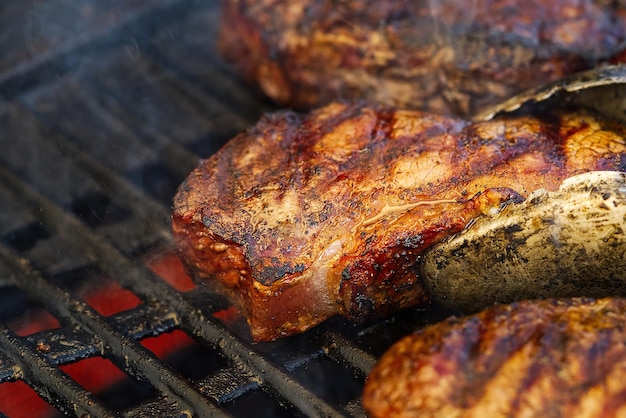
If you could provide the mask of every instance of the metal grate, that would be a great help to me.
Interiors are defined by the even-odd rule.
[[[232,416],[364,416],[359,400],[362,384],[375,359],[395,340],[418,326],[424,317],[436,320],[442,313],[403,312],[388,320],[355,326],[336,318],[307,333],[273,343],[252,345],[244,332],[217,319],[214,314],[229,307],[224,299],[200,287],[186,292],[177,291],[146,266],[141,257],[146,254],[172,251],[169,206],[176,187],[201,158],[210,155],[230,137],[254,123],[271,106],[240,83],[219,60],[213,46],[219,16],[217,3],[195,0],[140,2],[142,6],[125,12],[117,24],[98,29],[82,40],[63,43],[0,74],[0,131],[3,147],[0,157],[0,289],[0,321],[0,382],[23,381],[62,413],[72,416]],[[148,397],[133,405],[116,410],[73,380],[59,366],[95,357],[108,359],[131,379],[149,388]],[[216,360],[208,374],[191,380],[142,345],[141,340],[177,330],[184,332]],[[111,278],[141,300],[137,306],[106,317],[84,302],[77,290],[103,275]],[[35,308],[49,312],[60,326],[22,337],[8,326],[15,317]]]

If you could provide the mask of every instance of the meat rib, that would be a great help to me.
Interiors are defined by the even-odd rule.
[[[193,276],[222,290],[246,312],[254,340],[269,340],[306,330],[337,313],[358,320],[374,315],[382,315],[427,301],[417,273],[420,255],[433,244],[463,229],[474,217],[496,213],[503,204],[520,201],[532,191],[541,188],[556,190],[564,179],[578,173],[595,170],[625,170],[626,146],[623,130],[583,113],[551,114],[542,119],[530,116],[509,117],[476,124],[431,114],[360,103],[336,103],[304,115],[285,110],[263,118],[257,125],[228,142],[217,154],[201,162],[181,186],[174,200],[173,229],[185,262]]]

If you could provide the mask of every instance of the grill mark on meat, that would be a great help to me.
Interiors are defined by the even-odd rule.
[[[514,373],[509,369],[503,370],[509,359],[514,358],[521,365],[531,363],[536,358],[540,347],[533,344],[525,345],[528,340],[533,341],[540,338],[540,331],[534,322],[532,316],[520,311],[519,317],[513,319],[493,312],[487,312],[483,322],[473,318],[472,328],[477,327],[479,337],[470,349],[470,355],[466,360],[463,373],[470,376],[465,393],[466,400],[457,403],[458,407],[470,408],[482,402],[489,407],[497,405],[502,406],[506,403],[511,404],[511,411],[519,407],[518,390],[520,386],[528,386],[539,377],[540,370],[532,366],[528,368],[526,374]],[[509,399],[504,398],[502,394],[493,393],[500,387],[503,382],[508,388]],[[457,321],[457,327],[464,329],[463,321]],[[493,416],[494,411],[483,411],[487,415]],[[484,326],[493,322],[492,328]],[[512,380],[511,374],[519,380]],[[497,399],[490,399],[495,395]]]
[[[285,145],[290,155],[297,156],[302,159],[306,159],[310,157],[314,147],[319,140],[334,130],[340,125],[358,115],[358,109],[346,106],[341,111],[331,112],[327,114],[323,114],[317,119],[304,118],[299,114],[292,111],[288,111],[289,116],[294,118],[293,122],[289,120],[284,120],[285,126],[297,128],[284,130],[287,134],[295,137],[282,142],[281,145]]]
[[[542,391],[554,393],[556,398],[560,398],[559,394],[561,390],[567,390],[567,386],[562,384],[556,370],[557,365],[563,362],[561,351],[564,347],[563,337],[561,331],[556,331],[549,328],[546,332],[539,336],[531,346],[534,349],[530,357],[528,367],[520,373],[520,379],[516,396],[510,404],[509,410],[514,411],[521,411],[526,408],[532,411],[542,410],[546,412],[546,415],[551,416],[559,411],[552,408],[550,404],[537,405],[527,402],[528,397],[540,396]]]
[[[377,119],[372,138],[375,142],[379,142],[387,138],[391,138],[393,131],[393,126],[395,122],[395,111],[388,109],[390,110],[381,110],[376,112]]]

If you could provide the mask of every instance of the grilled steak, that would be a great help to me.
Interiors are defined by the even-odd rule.
[[[268,0],[224,0],[219,45],[221,52],[247,80],[259,85],[266,94],[281,104],[303,108],[325,104],[334,99],[364,98],[373,101],[428,110],[443,114],[470,115],[484,106],[498,102],[512,94],[556,80],[567,74],[594,66],[620,53],[626,38],[626,6],[624,2],[597,0],[556,0],[546,1],[488,0],[456,1],[302,0],[283,2]]]
[[[381,315],[426,301],[418,273],[419,256],[433,244],[463,229],[473,218],[498,211],[505,203],[518,202],[535,189],[556,190],[566,177],[592,170],[623,170],[626,159],[624,131],[583,113],[549,114],[543,120],[532,116],[501,117],[488,122],[473,124],[457,119],[375,105],[335,103],[305,115],[286,110],[264,117],[257,125],[231,140],[217,154],[201,162],[180,187],[174,200],[173,229],[189,272],[199,280],[212,284],[226,293],[246,312],[254,340],[269,340],[305,330],[338,313],[357,320],[373,315]]]
[[[363,392],[363,404],[371,417],[600,417],[624,416],[626,408],[626,300],[618,297],[598,300],[584,299],[545,300],[538,302],[527,301],[490,308],[476,315],[460,319],[453,318],[426,328],[397,342],[381,357],[368,378]]]

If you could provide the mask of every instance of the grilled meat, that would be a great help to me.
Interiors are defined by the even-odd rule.
[[[608,417],[624,416],[626,412],[626,299],[608,298],[599,300],[585,299],[546,300],[537,302],[527,301],[490,308],[476,315],[460,319],[453,318],[425,328],[397,342],[381,357],[368,378],[363,393],[363,405],[372,418],[377,417]]]
[[[480,108],[495,103],[518,92],[556,80],[567,74],[594,66],[614,56],[619,56],[626,38],[626,5],[622,2],[598,0],[570,0],[532,1],[496,0],[451,1],[307,0],[280,2],[269,0],[224,0],[220,35],[218,45],[223,54],[247,80],[256,84],[270,97],[283,105],[305,108],[325,104],[334,99],[360,98],[433,111],[442,114],[471,115]]]
[[[457,119],[375,105],[336,103],[304,115],[285,110],[265,117],[257,125],[231,140],[217,154],[201,162],[180,187],[174,201],[173,230],[188,269],[195,278],[220,288],[246,312],[254,340],[270,340],[305,330],[338,313],[357,320],[390,312],[427,301],[418,273],[419,256],[432,245],[459,231],[479,215],[497,212],[505,203],[518,202],[535,189],[556,190],[566,177],[592,170],[623,170],[626,159],[626,143],[623,130],[582,113],[551,114],[543,120],[533,116],[501,117],[488,122],[473,124]]]

